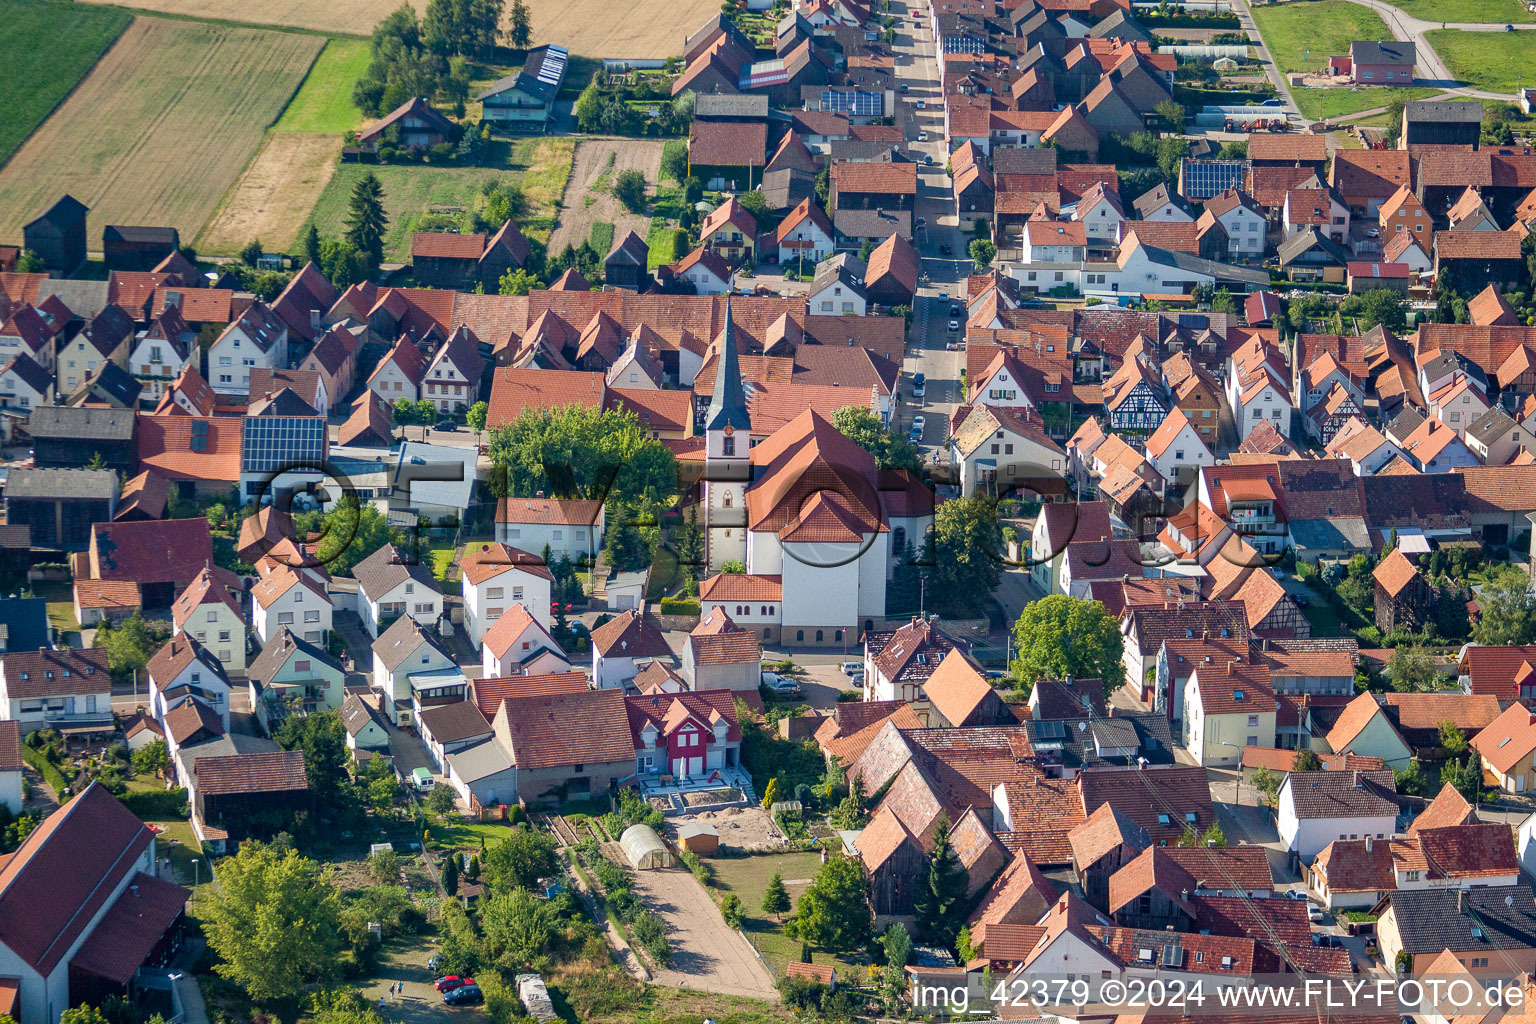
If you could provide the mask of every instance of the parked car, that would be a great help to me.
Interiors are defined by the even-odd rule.
[[[942,243],[939,248],[941,254],[946,256],[953,255],[953,248],[951,244],[947,243]]]
[[[960,344],[954,338],[946,339],[945,347],[947,351],[958,351],[960,348]]]
[[[961,308],[958,304],[952,303],[949,308],[949,315],[952,317],[959,317],[962,312]]]
[[[429,769],[425,767],[419,767],[414,769],[411,775],[412,784],[418,792],[427,792],[434,788],[435,781]]]
[[[916,107],[920,110],[925,109],[926,104],[924,100],[920,99],[916,101]]]
[[[920,440],[923,435],[926,423],[924,414],[918,414],[913,419],[910,427],[911,433],[915,440]]]
[[[481,1005],[484,1001],[484,997],[480,988],[473,984],[466,984],[458,988],[444,993],[442,997],[442,1002],[447,1005],[455,1006],[466,1005]]]
[[[925,218],[921,216],[917,216],[915,223],[916,227],[920,228],[925,227],[926,223]]]
[[[475,985],[474,979],[462,977],[455,975],[448,975],[436,980],[434,987],[439,993],[446,993],[468,985]]]
[[[923,385],[926,380],[926,375],[922,372],[916,372],[913,377],[914,382],[919,385]]]
[[[918,135],[918,142],[928,142],[928,136],[926,131],[920,131]]]
[[[925,384],[921,381],[917,381],[913,387],[913,397],[917,399],[923,398],[925,394]]]
[[[900,93],[905,94],[909,92],[909,83],[902,83],[900,87]]]
[[[436,424],[434,429],[441,431],[456,431],[458,427],[457,423],[451,419],[440,419]]]
[[[1308,913],[1308,918],[1311,923],[1321,923],[1327,918],[1322,909],[1315,907],[1310,907]]]
[[[863,673],[863,662],[850,660],[842,662],[839,667],[844,675],[849,676]]]
[[[760,675],[760,680],[763,685],[771,687],[784,681],[784,677],[774,672],[765,670],[761,670]]]
[[[1380,229],[1372,227],[1366,232],[1367,238],[1376,239],[1380,237]]]

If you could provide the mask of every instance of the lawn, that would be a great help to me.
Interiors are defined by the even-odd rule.
[[[1486,23],[1526,22],[1536,20],[1536,16],[1526,10],[1524,4],[1518,0],[1395,0],[1394,5],[1410,15],[1421,19],[1445,22]]]
[[[663,147],[662,162],[663,167],[667,166],[668,157],[675,152],[680,152],[686,155],[687,149],[687,145],[686,141],[679,139],[671,139],[666,142]],[[675,182],[679,185],[684,184],[681,182]],[[666,180],[675,180],[670,178]]]
[[[801,946],[800,941],[783,934],[782,924],[762,912],[761,903],[769,880],[776,870],[781,873],[792,904],[806,888],[821,866],[819,853],[763,854],[744,857],[714,858],[709,861],[715,870],[716,885],[738,896],[742,903],[745,915],[743,930],[777,974],[782,974],[788,961],[800,959]],[[847,975],[863,970],[861,965],[818,951],[814,955],[815,962],[836,964]]]
[[[1447,69],[1460,81],[1479,89],[1495,92],[1513,93],[1520,87],[1536,84],[1536,42],[1526,33],[1493,33],[1437,30],[1427,33],[1429,41],[1446,65]]]
[[[316,204],[310,218],[324,236],[337,237],[344,235],[348,198],[355,183],[370,171],[377,176],[382,184],[389,226],[385,239],[385,260],[406,262],[410,256],[410,238],[421,218],[431,212],[457,212],[472,209],[476,195],[484,184],[510,179],[521,182],[528,204],[528,215],[520,222],[525,235],[544,242],[554,225],[555,207],[570,173],[574,144],[570,139],[542,138],[496,144],[496,167],[438,167],[422,165],[371,165],[347,164],[338,167]]]
[[[462,581],[455,569],[455,559],[458,549],[452,544],[445,546],[434,546],[429,552],[433,573],[445,594],[461,594]]]
[[[1292,91],[1301,112],[1309,118],[1318,119],[1334,118],[1364,110],[1386,107],[1395,100],[1405,101],[1424,98],[1440,94],[1444,90],[1428,87],[1397,88],[1387,87],[1368,87],[1355,90],[1345,87],[1330,89],[1313,89],[1293,87]]]
[[[260,146],[266,131],[290,100],[324,42],[317,36],[139,16],[62,105],[30,136],[0,173],[0,238],[20,238],[22,225],[65,191],[89,206],[93,224],[153,224],[177,227],[184,241],[194,238]]]
[[[8,72],[0,81],[0,109],[6,112],[0,119],[0,167],[63,100],[128,26],[133,16],[126,10],[38,0],[0,0],[0,22],[6,30],[0,34],[0,61]]]
[[[368,43],[362,39],[334,38],[328,42],[274,128],[281,132],[341,133],[358,128],[363,122],[363,114],[351,101],[353,86],[367,68],[370,60]]]
[[[612,248],[614,239],[615,225],[609,222],[601,221],[593,223],[589,237],[589,242],[593,250],[600,254],[606,255]]]

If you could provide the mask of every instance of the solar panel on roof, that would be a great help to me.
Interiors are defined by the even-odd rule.
[[[1236,188],[1242,185],[1244,166],[1243,161],[1225,160],[1198,160],[1186,158],[1182,163],[1180,186],[1182,194],[1192,200],[1203,201],[1214,197],[1229,188]]]
[[[821,93],[820,109],[825,112],[862,116],[876,117],[883,115],[883,97],[877,93],[855,90],[835,90],[827,89]]]
[[[193,423],[192,427],[189,447],[191,451],[202,452],[207,450],[209,430],[209,424],[205,421],[200,420]]]
[[[1064,739],[1066,734],[1064,722],[1053,720],[1034,722],[1036,737],[1043,740],[1054,739]]]
[[[564,72],[568,57],[568,50],[563,47],[550,45],[542,62],[537,76],[538,80],[547,84],[557,85],[561,82]]]

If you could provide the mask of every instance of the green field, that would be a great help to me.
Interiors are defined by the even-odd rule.
[[[1431,21],[1477,23],[1495,23],[1526,22],[1536,20],[1536,16],[1527,11],[1520,0],[1396,0],[1394,5],[1413,17]]]
[[[769,880],[775,871],[780,872],[793,904],[821,867],[819,853],[804,852],[713,858],[709,862],[714,869],[717,885],[738,896],[742,903],[745,919],[742,929],[777,974],[782,975],[788,961],[800,959],[800,941],[784,934],[782,924],[762,912],[761,903]],[[840,975],[852,976],[852,971],[859,969],[846,960],[818,950],[814,955],[815,962],[837,964]]]
[[[1514,93],[1519,87],[1536,85],[1536,39],[1526,32],[1504,33],[1469,32],[1454,30],[1437,30],[1427,33],[1429,41],[1444,62],[1448,70],[1459,80],[1479,89],[1495,92]]]
[[[369,43],[363,39],[333,38],[327,43],[296,94],[274,127],[278,131],[314,133],[341,133],[358,128],[363,122],[363,114],[351,101],[353,86],[369,65]]]
[[[1395,100],[1405,101],[1426,98],[1441,94],[1444,90],[1426,87],[1401,88],[1383,87],[1365,87],[1352,92],[1349,88],[1327,89],[1292,88],[1292,92],[1302,113],[1309,118],[1320,119],[1339,117],[1360,111],[1386,107]],[[1360,123],[1369,123],[1372,119],[1368,118]]]
[[[133,19],[129,11],[48,0],[0,0],[0,62],[7,70],[0,83],[0,165],[4,164],[30,135],[78,83]]]
[[[540,241],[546,240],[554,225],[554,209],[570,173],[574,143],[568,139],[541,138],[498,144],[500,154],[494,167],[437,167],[421,165],[372,165],[344,164],[338,167],[315,206],[310,218],[325,237],[341,237],[345,232],[348,198],[355,182],[371,171],[382,183],[389,226],[385,241],[385,260],[408,261],[411,236],[423,215],[433,212],[454,212],[473,209],[475,197],[485,183],[510,179],[521,182],[528,204],[528,215],[520,223],[525,234]]]

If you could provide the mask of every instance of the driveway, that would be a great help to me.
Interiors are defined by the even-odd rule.
[[[749,943],[737,932],[727,927],[714,900],[686,869],[674,868],[633,872],[635,892],[666,922],[672,947],[672,966],[655,973],[655,983],[664,987],[683,987],[703,991],[729,994],[778,1002],[778,995],[773,978]]]

